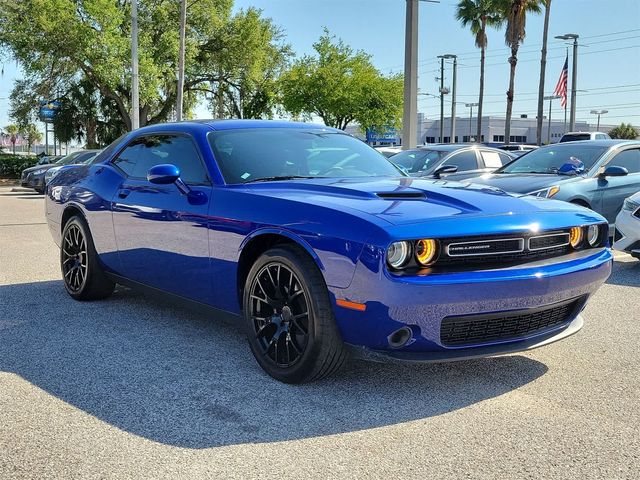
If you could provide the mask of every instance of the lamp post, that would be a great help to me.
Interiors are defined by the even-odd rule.
[[[572,76],[571,97],[570,117],[569,124],[569,130],[573,131],[575,127],[576,105],[577,81],[577,65],[578,43],[579,34],[569,33],[568,34],[560,35],[555,37],[556,39],[567,40],[573,40]]]
[[[556,99],[561,97],[553,95],[551,96],[546,96],[545,95],[544,100],[549,100],[549,106],[548,123],[548,127],[547,144],[550,144],[551,132],[551,121],[552,103],[552,99]]]
[[[439,56],[442,62],[441,73],[441,86],[443,86],[443,65],[445,59],[453,59],[452,89],[451,90],[452,96],[451,119],[451,128],[450,143],[455,143],[455,132],[456,110],[456,97],[457,63],[457,56],[454,54],[446,54]],[[443,99],[441,103],[443,106]]]
[[[418,2],[423,1],[431,3],[439,3],[439,0],[406,0],[405,54],[404,71],[404,94],[403,117],[403,131],[402,148],[407,149],[414,148],[417,144],[417,92],[418,34]]]
[[[596,131],[599,131],[600,123],[600,116],[604,114],[608,113],[608,110],[591,110],[591,112],[589,113],[597,115],[597,126]]]
[[[181,0],[180,11],[179,42],[178,71],[178,79],[176,101],[176,120],[181,122],[183,114],[184,75],[185,65],[186,23],[186,15],[187,5],[186,0]]]
[[[131,129],[134,130],[139,128],[139,85],[138,62],[138,29],[137,6],[137,0],[131,0],[131,53],[132,57],[131,100]]]
[[[471,142],[472,122],[472,120],[473,108],[479,106],[479,103],[467,103],[466,102],[465,107],[470,108],[469,119],[469,141]],[[475,140],[478,141],[478,139]]]

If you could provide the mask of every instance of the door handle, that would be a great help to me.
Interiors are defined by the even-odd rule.
[[[127,189],[123,189],[118,192],[118,197],[122,199],[126,198],[131,192],[131,191]]]

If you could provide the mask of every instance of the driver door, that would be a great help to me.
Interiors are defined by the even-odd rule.
[[[208,248],[208,210],[212,192],[212,186],[196,145],[190,136],[182,134],[155,134],[135,138],[111,163],[124,177],[112,200],[113,222],[115,236],[119,254],[120,270],[125,277],[140,283],[174,293],[194,300],[205,301],[211,294],[209,246]],[[150,183],[146,178],[149,168],[159,164],[174,164],[180,169],[182,179],[193,192],[189,194],[182,194],[175,185],[159,185]]]

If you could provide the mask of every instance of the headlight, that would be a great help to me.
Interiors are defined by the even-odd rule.
[[[421,239],[416,242],[415,251],[415,256],[418,263],[423,266],[427,266],[432,263],[436,256],[437,250],[437,244],[435,240],[431,239]]]
[[[580,247],[583,239],[583,229],[580,227],[572,227],[570,230],[570,243],[572,247],[576,249]]]
[[[32,175],[39,175],[47,171],[47,169],[39,169],[33,172],[32,171]]]
[[[598,225],[591,225],[586,228],[586,236],[589,246],[593,247],[597,245],[600,239],[600,229]]]
[[[532,195],[538,197],[546,198],[550,198],[557,194],[560,190],[560,186],[555,185],[548,188],[531,192],[530,192],[526,195]]]
[[[387,250],[387,262],[389,266],[395,269],[401,268],[408,260],[410,256],[411,247],[408,241],[400,241],[399,242],[395,242],[390,245]]]
[[[630,211],[632,212],[640,208],[640,203],[638,203],[629,199],[626,199],[623,204],[623,205],[622,209],[626,211]]]

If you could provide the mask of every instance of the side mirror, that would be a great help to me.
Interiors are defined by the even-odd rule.
[[[175,184],[179,191],[184,194],[188,194],[191,190],[180,178],[180,169],[176,166],[172,164],[160,164],[152,167],[147,174],[147,180],[151,183],[160,185]]]
[[[442,174],[449,174],[454,173],[458,171],[458,167],[455,165],[444,165],[439,167],[434,171],[433,176],[438,179],[441,178]]]
[[[604,172],[600,175],[602,178],[610,176],[612,177],[619,176],[624,176],[628,175],[628,170],[624,167],[622,167],[613,165],[605,168]]]

